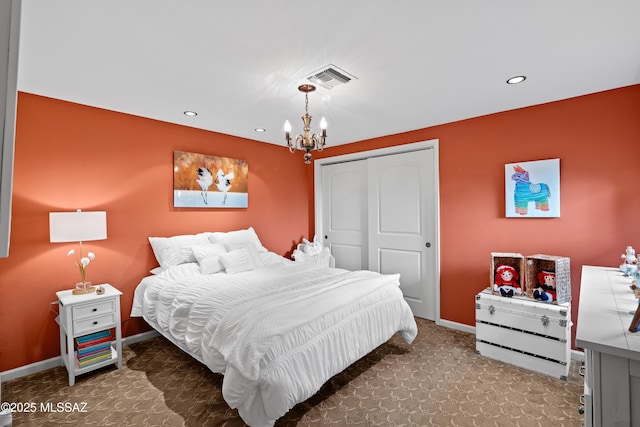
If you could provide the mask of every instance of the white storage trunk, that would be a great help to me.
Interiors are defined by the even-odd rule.
[[[570,340],[571,332],[571,324],[570,303],[562,304],[551,304],[539,302],[526,297],[504,297],[491,293],[489,288],[476,295],[476,350],[481,355],[558,378],[566,380],[569,372],[571,352]]]

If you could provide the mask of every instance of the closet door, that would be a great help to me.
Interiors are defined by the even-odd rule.
[[[336,267],[352,270],[365,269],[389,274],[400,273],[401,290],[416,316],[436,321],[437,313],[437,244],[437,209],[436,156],[433,149],[422,149],[404,153],[392,154],[321,166],[322,229],[325,246],[329,247],[336,260]]]
[[[366,160],[360,160],[326,165],[322,167],[322,181],[323,241],[325,246],[329,247],[336,261],[335,267],[350,270],[358,270],[367,269],[368,256],[367,247],[367,187]]]
[[[434,150],[421,150],[412,152],[372,158],[368,159],[368,232],[369,270],[377,271],[381,273],[400,273],[401,289],[415,316],[435,320],[436,315],[435,303],[436,299],[435,290],[436,284],[435,229],[436,220],[433,207],[435,203],[434,162]]]

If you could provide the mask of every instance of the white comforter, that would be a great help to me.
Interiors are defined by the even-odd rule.
[[[296,404],[309,398],[330,378],[386,341],[397,331],[409,343],[416,337],[417,329],[412,313],[399,290],[399,275],[383,275],[367,271],[349,271],[301,263],[275,265],[233,275],[223,274],[201,275],[196,264],[185,264],[143,279],[135,292],[132,316],[141,316],[156,329],[215,372],[224,374],[222,395],[231,408],[237,408],[244,421],[251,426],[269,426]]]

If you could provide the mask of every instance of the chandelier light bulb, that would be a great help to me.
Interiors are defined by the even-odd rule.
[[[321,121],[320,122],[320,127],[322,130],[326,130],[327,128],[327,122],[325,118],[326,117],[322,117]]]

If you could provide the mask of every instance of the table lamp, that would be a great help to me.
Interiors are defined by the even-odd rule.
[[[106,211],[99,211],[85,212],[78,209],[76,212],[49,212],[50,242],[54,243],[59,242],[79,242],[80,250],[80,254],[75,254],[75,250],[69,251],[68,255],[76,255],[78,259],[78,265],[81,277],[81,281],[77,283],[73,293],[76,294],[92,293],[95,289],[90,282],[86,281],[86,268],[90,261],[96,256],[90,252],[85,255],[83,251],[82,242],[89,241],[104,240],[107,238],[106,221]]]

